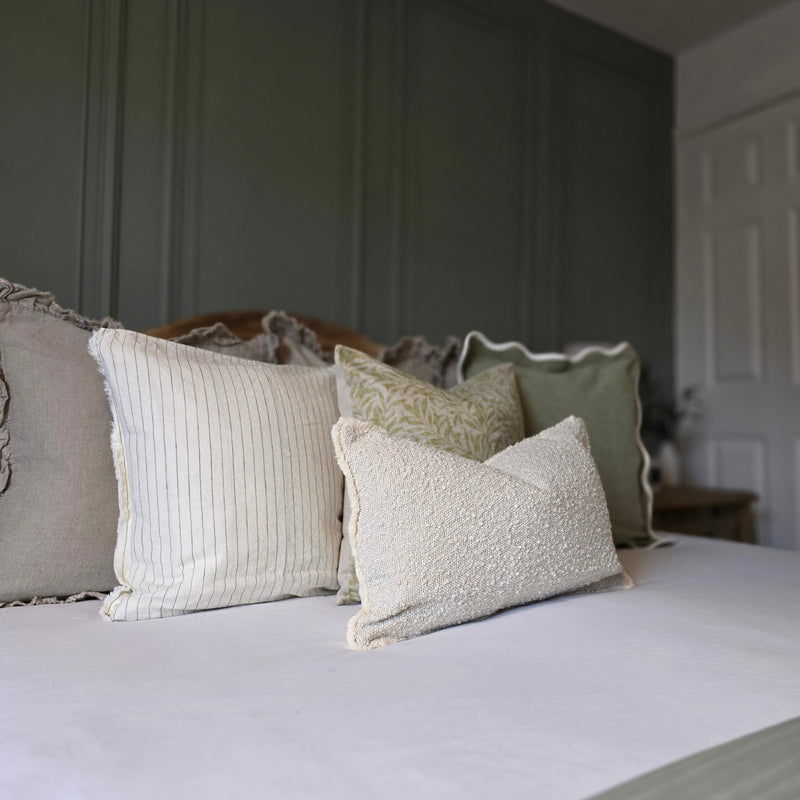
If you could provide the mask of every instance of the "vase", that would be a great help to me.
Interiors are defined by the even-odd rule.
[[[665,486],[673,486],[681,484],[681,460],[679,451],[676,444],[673,440],[663,440],[659,446],[656,455],[655,461],[659,468],[660,478],[661,484]]]

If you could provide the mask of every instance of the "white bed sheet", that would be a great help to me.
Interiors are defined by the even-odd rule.
[[[582,798],[668,762],[800,714],[800,554],[678,536],[674,548],[621,553],[638,586],[634,590],[554,599],[371,652],[351,652],[344,643],[345,626],[354,607],[336,607],[333,597],[298,599],[143,622],[108,623],[98,617],[99,602],[0,610],[0,797],[14,799],[132,798],[484,798],[489,797]]]

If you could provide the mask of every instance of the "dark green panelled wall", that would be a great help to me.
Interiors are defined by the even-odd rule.
[[[541,2],[517,0],[20,0],[0,0],[0,241],[5,277],[54,291],[61,302],[94,316],[111,313],[135,329],[198,313],[235,308],[282,308],[339,321],[389,343],[404,333],[423,333],[433,340],[479,328],[495,339],[517,339],[540,351],[579,341],[631,341],[664,381],[672,377],[672,64],[669,58]]]

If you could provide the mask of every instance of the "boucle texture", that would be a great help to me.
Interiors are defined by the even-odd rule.
[[[120,584],[106,600],[101,613],[113,620],[144,619],[335,590],[343,489],[330,438],[330,429],[338,416],[334,369],[267,365],[192,348],[129,331],[100,331],[93,334],[88,347],[105,377],[113,420],[111,440],[119,489],[119,520],[113,566]]]
[[[520,400],[513,369],[507,365],[491,370],[448,391],[434,386],[349,348],[338,346],[335,353],[338,375],[337,385],[341,415],[365,419],[386,429],[391,435],[432,445],[464,457],[482,461],[524,437],[524,430]],[[336,598],[339,604],[359,603],[359,588],[353,565],[349,541],[345,535],[342,541],[338,572],[340,588]],[[349,522],[350,508],[349,496],[345,496],[344,525],[346,529]]]
[[[502,609],[605,582],[603,590],[628,585],[615,551],[603,489],[590,453],[585,427],[580,419],[570,417],[552,428],[519,443],[480,463],[424,444],[390,437],[385,431],[368,422],[349,418],[338,421],[332,432],[337,458],[346,478],[352,504],[349,534],[362,594],[362,608],[348,623],[347,643],[357,649],[370,649],[478,618]]]

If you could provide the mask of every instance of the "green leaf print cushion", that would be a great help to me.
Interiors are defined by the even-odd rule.
[[[421,442],[476,461],[483,461],[524,437],[523,415],[513,367],[509,363],[486,371],[448,391],[407,375],[360,352],[340,345],[335,350],[338,379],[340,414],[368,421],[385,429],[389,435]],[[345,499],[344,535],[340,552],[338,604],[360,602],[349,539],[349,501]]]

